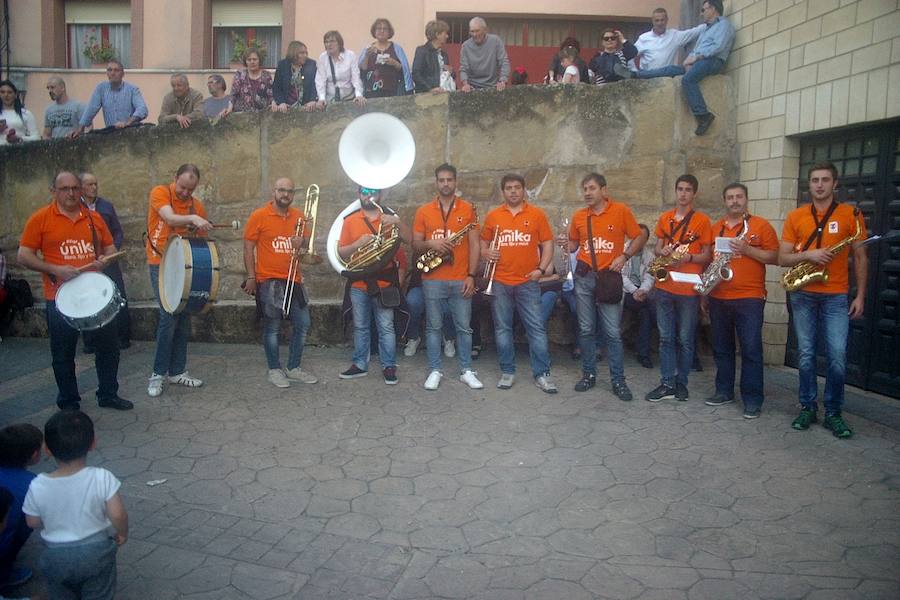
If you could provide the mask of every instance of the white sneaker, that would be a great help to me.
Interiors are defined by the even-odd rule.
[[[203,382],[202,380],[189,376],[188,372],[186,371],[178,375],[168,377],[168,381],[171,383],[181,385],[192,388],[202,386]]]
[[[440,382],[443,376],[441,372],[437,370],[432,370],[428,376],[424,384],[424,387],[426,390],[433,391],[438,389]]]
[[[307,371],[303,371],[299,366],[292,369],[287,369],[285,372],[286,377],[291,380],[295,380],[305,384],[314,384],[318,382],[318,378]]]
[[[448,340],[450,339],[444,341],[443,347],[444,355],[449,358],[455,357],[456,353],[455,343],[454,340]]]
[[[403,352],[405,357],[411,357],[415,355],[420,344],[421,340],[420,338],[416,338],[412,339],[409,339],[406,344]]]
[[[497,385],[497,389],[509,389],[513,386],[515,378],[514,379],[514,374],[506,373],[502,373]]]
[[[462,373],[459,380],[466,384],[472,389],[482,389],[483,385],[481,381],[477,378],[475,371],[471,370],[467,370]]]
[[[282,388],[286,388],[290,387],[290,383],[282,369],[268,369],[268,381],[277,387]]]
[[[161,395],[163,390],[163,386],[164,376],[154,373],[150,377],[148,383],[148,395],[151,397],[157,397]]]
[[[556,394],[558,390],[549,373],[535,377],[535,385],[540,389],[546,393],[551,394]]]

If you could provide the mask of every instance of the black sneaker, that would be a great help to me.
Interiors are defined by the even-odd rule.
[[[733,398],[727,396],[727,395],[717,392],[711,397],[705,401],[705,405],[712,406],[719,406],[733,402]]]
[[[344,379],[350,379],[362,377],[367,375],[367,371],[361,369],[354,364],[347,369],[339,374],[339,378]]]
[[[648,369],[653,368],[653,363],[649,356],[638,356],[638,361],[641,366]]]
[[[574,389],[577,392],[583,392],[588,390],[594,387],[596,383],[596,376],[592,374],[587,373],[583,373],[582,378],[575,384]]]
[[[684,385],[676,383],[675,392],[675,396],[676,400],[684,402],[688,400],[689,396],[688,389]]]
[[[697,126],[695,133],[696,136],[701,136],[705,134],[708,130],[712,123],[715,117],[712,113],[707,113],[705,114],[696,116]]]
[[[387,367],[383,369],[383,376],[385,384],[390,385],[394,385],[398,383],[398,379],[396,373],[396,367]]]
[[[665,384],[662,384],[645,395],[645,400],[652,402],[658,402],[664,400],[675,398],[675,389]]]
[[[72,410],[79,411],[80,409],[80,402],[73,402],[75,403],[61,404],[57,404],[59,410],[64,411]]]
[[[130,410],[134,407],[133,403],[116,395],[111,398],[103,399],[98,399],[98,405],[103,408],[111,408],[117,410]]]
[[[624,381],[613,382],[612,386],[614,394],[622,401],[631,401],[633,397],[632,393]]]

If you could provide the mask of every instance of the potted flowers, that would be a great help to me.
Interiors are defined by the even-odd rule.
[[[255,39],[249,41],[234,32],[231,32],[231,38],[233,46],[229,65],[232,70],[239,70],[243,68],[242,58],[245,51],[250,48],[254,49],[258,52],[261,64],[265,60],[267,53],[267,48],[266,44]]]
[[[97,33],[96,28],[93,28],[85,33],[82,52],[85,57],[89,59],[94,67],[105,67],[108,61],[114,59],[116,54],[115,48],[106,40],[96,38]]]

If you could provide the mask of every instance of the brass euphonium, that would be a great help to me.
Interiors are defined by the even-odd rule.
[[[716,252],[712,261],[700,276],[702,282],[694,285],[694,290],[703,295],[707,295],[722,281],[729,281],[734,277],[733,269],[729,266],[733,256],[733,252]],[[749,214],[743,215],[743,227],[741,233],[734,239],[744,239],[749,231]]]
[[[440,254],[437,250],[429,249],[421,255],[416,264],[417,268],[425,274],[439,267],[445,263],[452,264],[453,258],[452,252],[447,254]],[[459,245],[463,237],[467,234],[469,230],[478,226],[477,221],[469,224],[462,229],[446,239],[455,246]]]
[[[377,233],[367,242],[358,248],[351,256],[346,264],[346,270],[343,274],[352,280],[364,278],[383,269],[396,253],[399,248],[401,241],[398,228],[392,225],[384,227],[383,218],[385,211],[380,205],[370,199],[369,201],[378,209],[382,216]],[[395,213],[388,208],[391,215]]]
[[[786,271],[782,277],[782,284],[786,291],[794,292],[811,283],[817,282],[826,283],[829,276],[826,267],[809,261],[802,261]],[[836,254],[859,238],[861,234],[861,227],[857,210],[853,211],[856,224],[856,229],[854,233],[828,248],[829,253]]]
[[[658,256],[652,261],[648,267],[648,271],[653,275],[657,282],[663,282],[669,277],[669,268],[672,264],[681,260],[688,252],[690,244],[698,239],[697,234],[691,233],[684,242],[676,246],[671,253],[665,256]]]

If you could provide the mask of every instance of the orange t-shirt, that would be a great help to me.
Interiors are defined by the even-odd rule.
[[[855,231],[857,218],[861,226],[860,240],[866,239],[867,235],[864,218],[861,212],[855,217],[854,207],[848,204],[838,204],[824,228],[820,247],[814,240],[809,249],[827,248],[852,235]],[[837,254],[825,268],[829,276],[827,283],[812,283],[803,287],[801,291],[831,294],[846,294],[849,290],[849,269],[848,264],[849,248],[845,248]],[[791,243],[796,251],[800,251],[808,238],[815,229],[815,222],[812,216],[811,203],[795,209],[788,214],[783,227],[782,240]],[[823,219],[826,211],[816,211],[817,219]]]
[[[588,219],[590,215],[595,257],[598,271],[608,268],[614,259],[624,253],[625,238],[634,239],[640,235],[641,230],[631,210],[624,204],[610,199],[604,211],[597,216],[589,206],[579,210],[572,216],[568,234],[570,239],[579,244],[577,259],[590,267],[592,266],[588,233]]]
[[[520,212],[514,215],[506,203],[488,213],[481,232],[481,239],[489,242],[493,239],[496,227],[500,229],[499,246],[501,256],[495,270],[495,280],[507,285],[519,285],[529,280],[527,274],[540,267],[540,244],[552,239],[552,233],[546,216],[543,210],[523,201]]]
[[[477,215],[472,204],[461,198],[455,198],[446,220],[446,228],[439,199],[435,197],[433,201],[419,208],[414,216],[413,231],[423,235],[425,240],[443,239],[450,237],[461,230],[469,224],[477,222]],[[462,280],[468,276],[469,247],[467,233],[454,248],[452,263],[445,260],[440,267],[427,273],[422,273],[422,279],[449,280]]]
[[[765,283],[766,265],[748,256],[731,256],[730,267],[733,271],[733,278],[729,281],[722,280],[710,293],[711,297],[723,300],[757,298],[766,299],[766,287]],[[764,250],[777,250],[779,245],[776,232],[769,222],[763,218],[751,215],[748,221],[748,230],[744,238],[751,247]],[[712,227],[714,235],[721,237],[736,238],[743,231],[743,220],[729,228],[723,218]]]
[[[159,265],[168,239],[171,234],[184,235],[188,233],[196,237],[204,237],[208,234],[203,231],[189,231],[187,227],[170,227],[159,215],[159,210],[166,205],[171,205],[174,213],[178,215],[196,214],[206,219],[207,215],[205,208],[201,200],[192,196],[191,200],[185,201],[179,200],[175,193],[175,183],[156,186],[150,191],[147,224],[148,240],[145,246],[148,265]]]
[[[367,224],[364,213],[361,209],[347,215],[344,219],[338,245],[343,246],[351,244],[365,234],[372,234],[372,231]],[[377,233],[381,221],[380,217],[368,222]],[[365,281],[356,281],[351,286],[359,289],[367,289]],[[395,266],[396,262],[391,262],[380,274],[389,273]],[[379,280],[377,282],[378,286],[383,288],[392,285],[387,281]]]
[[[699,211],[695,211],[688,225],[678,231],[675,242],[689,237],[693,234],[699,237],[689,245],[689,254],[699,254],[704,246],[712,244],[713,238],[710,219],[706,214]],[[679,221],[675,221],[675,208],[662,214],[659,219],[654,234],[665,242],[672,242],[669,238],[673,228],[678,226]],[[656,287],[673,294],[682,295],[697,295],[692,283],[679,283],[672,281],[671,277],[667,277],[665,281],[655,283]],[[701,274],[706,267],[702,264],[691,262],[682,264],[672,270],[683,273]]]
[[[287,279],[293,252],[290,239],[296,235],[298,220],[302,220],[303,212],[294,207],[288,207],[286,215],[279,214],[272,201],[252,212],[245,226],[244,239],[256,243],[255,271],[256,281],[261,282],[268,279]],[[296,266],[295,282],[302,282],[299,260]]]
[[[40,253],[45,262],[56,265],[69,265],[77,268],[92,263],[98,255],[103,255],[103,248],[113,245],[113,238],[103,219],[98,215],[91,215],[89,208],[80,207],[79,215],[74,221],[59,210],[57,202],[53,202],[35,212],[27,221],[20,240],[20,245]],[[53,282],[48,273],[42,273],[45,300],[54,300],[59,287],[63,282]],[[102,246],[95,255],[91,223]]]

